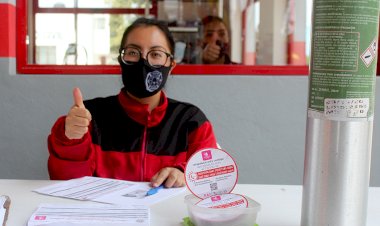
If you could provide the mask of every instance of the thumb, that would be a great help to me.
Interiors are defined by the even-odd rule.
[[[83,101],[82,93],[81,92],[79,88],[77,87],[75,87],[73,91],[74,105],[81,108],[85,108]]]

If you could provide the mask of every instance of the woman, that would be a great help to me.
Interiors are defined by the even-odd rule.
[[[162,90],[169,74],[176,64],[173,59],[174,49],[174,40],[166,25],[162,22],[151,19],[140,18],[127,28],[121,41],[119,61],[122,71],[122,78],[124,86],[118,95],[114,96],[83,101],[80,90],[76,87],[73,92],[74,104],[66,116],[60,117],[54,125],[48,140],[49,155],[48,164],[50,178],[63,180],[87,176],[93,176],[138,181],[150,181],[152,185],[156,187],[163,183],[167,187],[179,187],[185,185],[183,172],[188,158],[197,150],[209,147],[216,147],[216,141],[211,124],[199,108],[193,105],[168,98]]]
[[[229,51],[229,41],[230,43],[227,27],[222,18],[215,16],[207,16],[202,19],[203,33],[203,37],[202,64],[237,64],[232,62],[228,53]]]

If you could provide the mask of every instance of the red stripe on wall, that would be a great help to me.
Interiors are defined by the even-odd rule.
[[[4,3],[0,3],[0,16],[1,14],[0,23],[0,57],[16,57],[16,9],[14,5]]]

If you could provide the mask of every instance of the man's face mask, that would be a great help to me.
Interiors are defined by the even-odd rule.
[[[161,90],[164,86],[167,80],[171,67],[162,66],[157,68],[150,66],[147,60],[140,58],[140,60],[133,64],[126,64],[119,60],[119,64],[121,65],[122,73],[122,80],[126,90],[134,96],[140,98],[148,97],[152,96]]]

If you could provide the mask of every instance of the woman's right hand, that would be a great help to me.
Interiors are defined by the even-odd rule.
[[[92,117],[89,111],[85,107],[80,89],[76,87],[73,91],[74,105],[70,110],[67,115],[65,121],[65,134],[67,138],[72,139],[81,139],[88,131],[88,127],[90,124]]]

